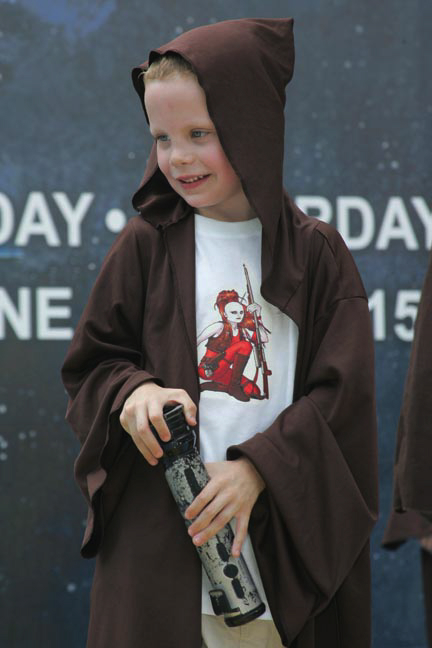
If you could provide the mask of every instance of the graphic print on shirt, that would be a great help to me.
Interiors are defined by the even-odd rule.
[[[267,365],[265,355],[265,346],[268,342],[270,332],[261,321],[261,305],[255,303],[247,267],[243,264],[245,274],[246,290],[244,297],[240,297],[236,290],[222,290],[218,293],[214,306],[219,312],[222,319],[207,326],[198,336],[197,346],[206,341],[206,350],[199,363],[198,372],[201,379],[200,391],[208,391],[224,392],[240,401],[246,402],[252,399],[264,400],[269,398],[269,390],[268,377],[272,374]],[[253,378],[245,375],[245,369],[253,352],[255,363],[255,374]],[[262,389],[257,385],[259,378]]]

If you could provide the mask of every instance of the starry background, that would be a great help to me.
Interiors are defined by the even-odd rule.
[[[418,196],[432,207],[430,194],[432,93],[430,81],[432,6],[427,0],[362,0],[291,0],[245,1],[211,0],[207,2],[162,0],[144,3],[137,0],[0,0],[0,308],[9,302],[9,318],[0,318],[0,646],[7,648],[75,648],[84,647],[93,564],[78,556],[86,509],[71,476],[78,445],[64,421],[66,398],[58,373],[68,345],[67,330],[75,325],[105,254],[127,218],[133,214],[130,199],[141,178],[150,146],[144,118],[130,81],[130,69],[146,59],[148,50],[197,25],[244,16],[294,17],[297,55],[296,70],[287,98],[285,183],[292,196],[321,196],[330,207],[331,222],[338,226],[337,209],[339,196],[360,196],[373,210],[375,232],[367,246],[353,250],[369,295],[379,294],[380,324],[376,346],[380,451],[381,515],[372,537],[374,648],[426,648],[418,546],[412,540],[395,552],[382,550],[380,543],[391,504],[391,487],[395,434],[410,346],[395,333],[395,307],[398,290],[420,290],[431,244],[411,199]],[[409,250],[403,240],[393,240],[383,249],[378,249],[378,235],[391,197],[397,197],[408,215],[415,244]],[[43,339],[40,317],[41,289],[63,288],[52,304],[59,308],[51,324],[60,331],[60,339]],[[78,239],[72,237],[65,218],[65,200],[73,207],[81,200],[88,201]],[[11,322],[11,303],[29,311],[22,340]],[[24,223],[32,219],[46,227],[50,219],[51,240],[39,233],[26,239]],[[360,234],[362,223],[353,216],[352,235]],[[401,322],[409,330],[412,324],[409,317]]]

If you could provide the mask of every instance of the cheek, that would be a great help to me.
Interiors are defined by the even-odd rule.
[[[169,156],[163,151],[159,151],[158,149],[157,154],[157,159],[159,168],[161,171],[167,178],[169,181]]]
[[[226,184],[232,188],[240,187],[241,185],[240,181],[237,175],[231,165],[227,159],[224,154],[215,158],[215,165],[217,168],[219,176],[223,179]]]

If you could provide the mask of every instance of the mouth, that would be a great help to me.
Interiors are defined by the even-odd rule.
[[[187,189],[191,189],[199,186],[205,182],[210,176],[210,174],[205,174],[207,175],[182,176],[175,179],[181,184],[183,188]]]

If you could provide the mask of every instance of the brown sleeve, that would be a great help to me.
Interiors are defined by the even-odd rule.
[[[423,516],[414,511],[408,511],[401,513],[392,511],[388,519],[382,542],[382,546],[387,549],[392,550],[396,549],[410,538],[420,539],[432,535],[432,524],[426,520]]]
[[[103,485],[107,493],[116,493],[109,508],[113,508],[127,481],[136,453],[128,435],[124,432],[119,422],[119,414],[126,398],[139,385],[149,380],[160,381],[143,369],[145,362],[142,353],[142,325],[146,286],[143,260],[141,259],[133,223],[130,222],[114,244],[106,258],[76,330],[62,369],[62,379],[70,397],[66,417],[81,444],[81,450],[75,464],[76,479],[89,505],[89,519],[82,549],[83,555],[95,555],[103,532],[102,518],[101,491]]]
[[[377,517],[377,462],[373,354],[373,345],[367,299],[357,296],[338,299],[313,325],[314,353],[307,369],[303,392],[290,407],[283,411],[268,429],[240,445],[228,449],[228,459],[234,459],[243,454],[253,462],[265,481],[266,488],[256,506],[250,524],[251,535],[266,590],[277,606],[284,606],[283,616],[290,615],[290,633],[295,637],[309,617],[324,608],[344,581],[365,546]],[[319,282],[329,282],[324,266],[314,270]],[[338,294],[336,287],[327,293]],[[320,293],[326,288],[318,286]]]
[[[416,322],[415,331],[399,423],[394,472],[394,507],[396,511],[413,510],[423,514],[428,520],[432,520],[432,464],[431,460],[432,444],[432,399],[431,395],[432,381],[432,255],[424,284]]]

